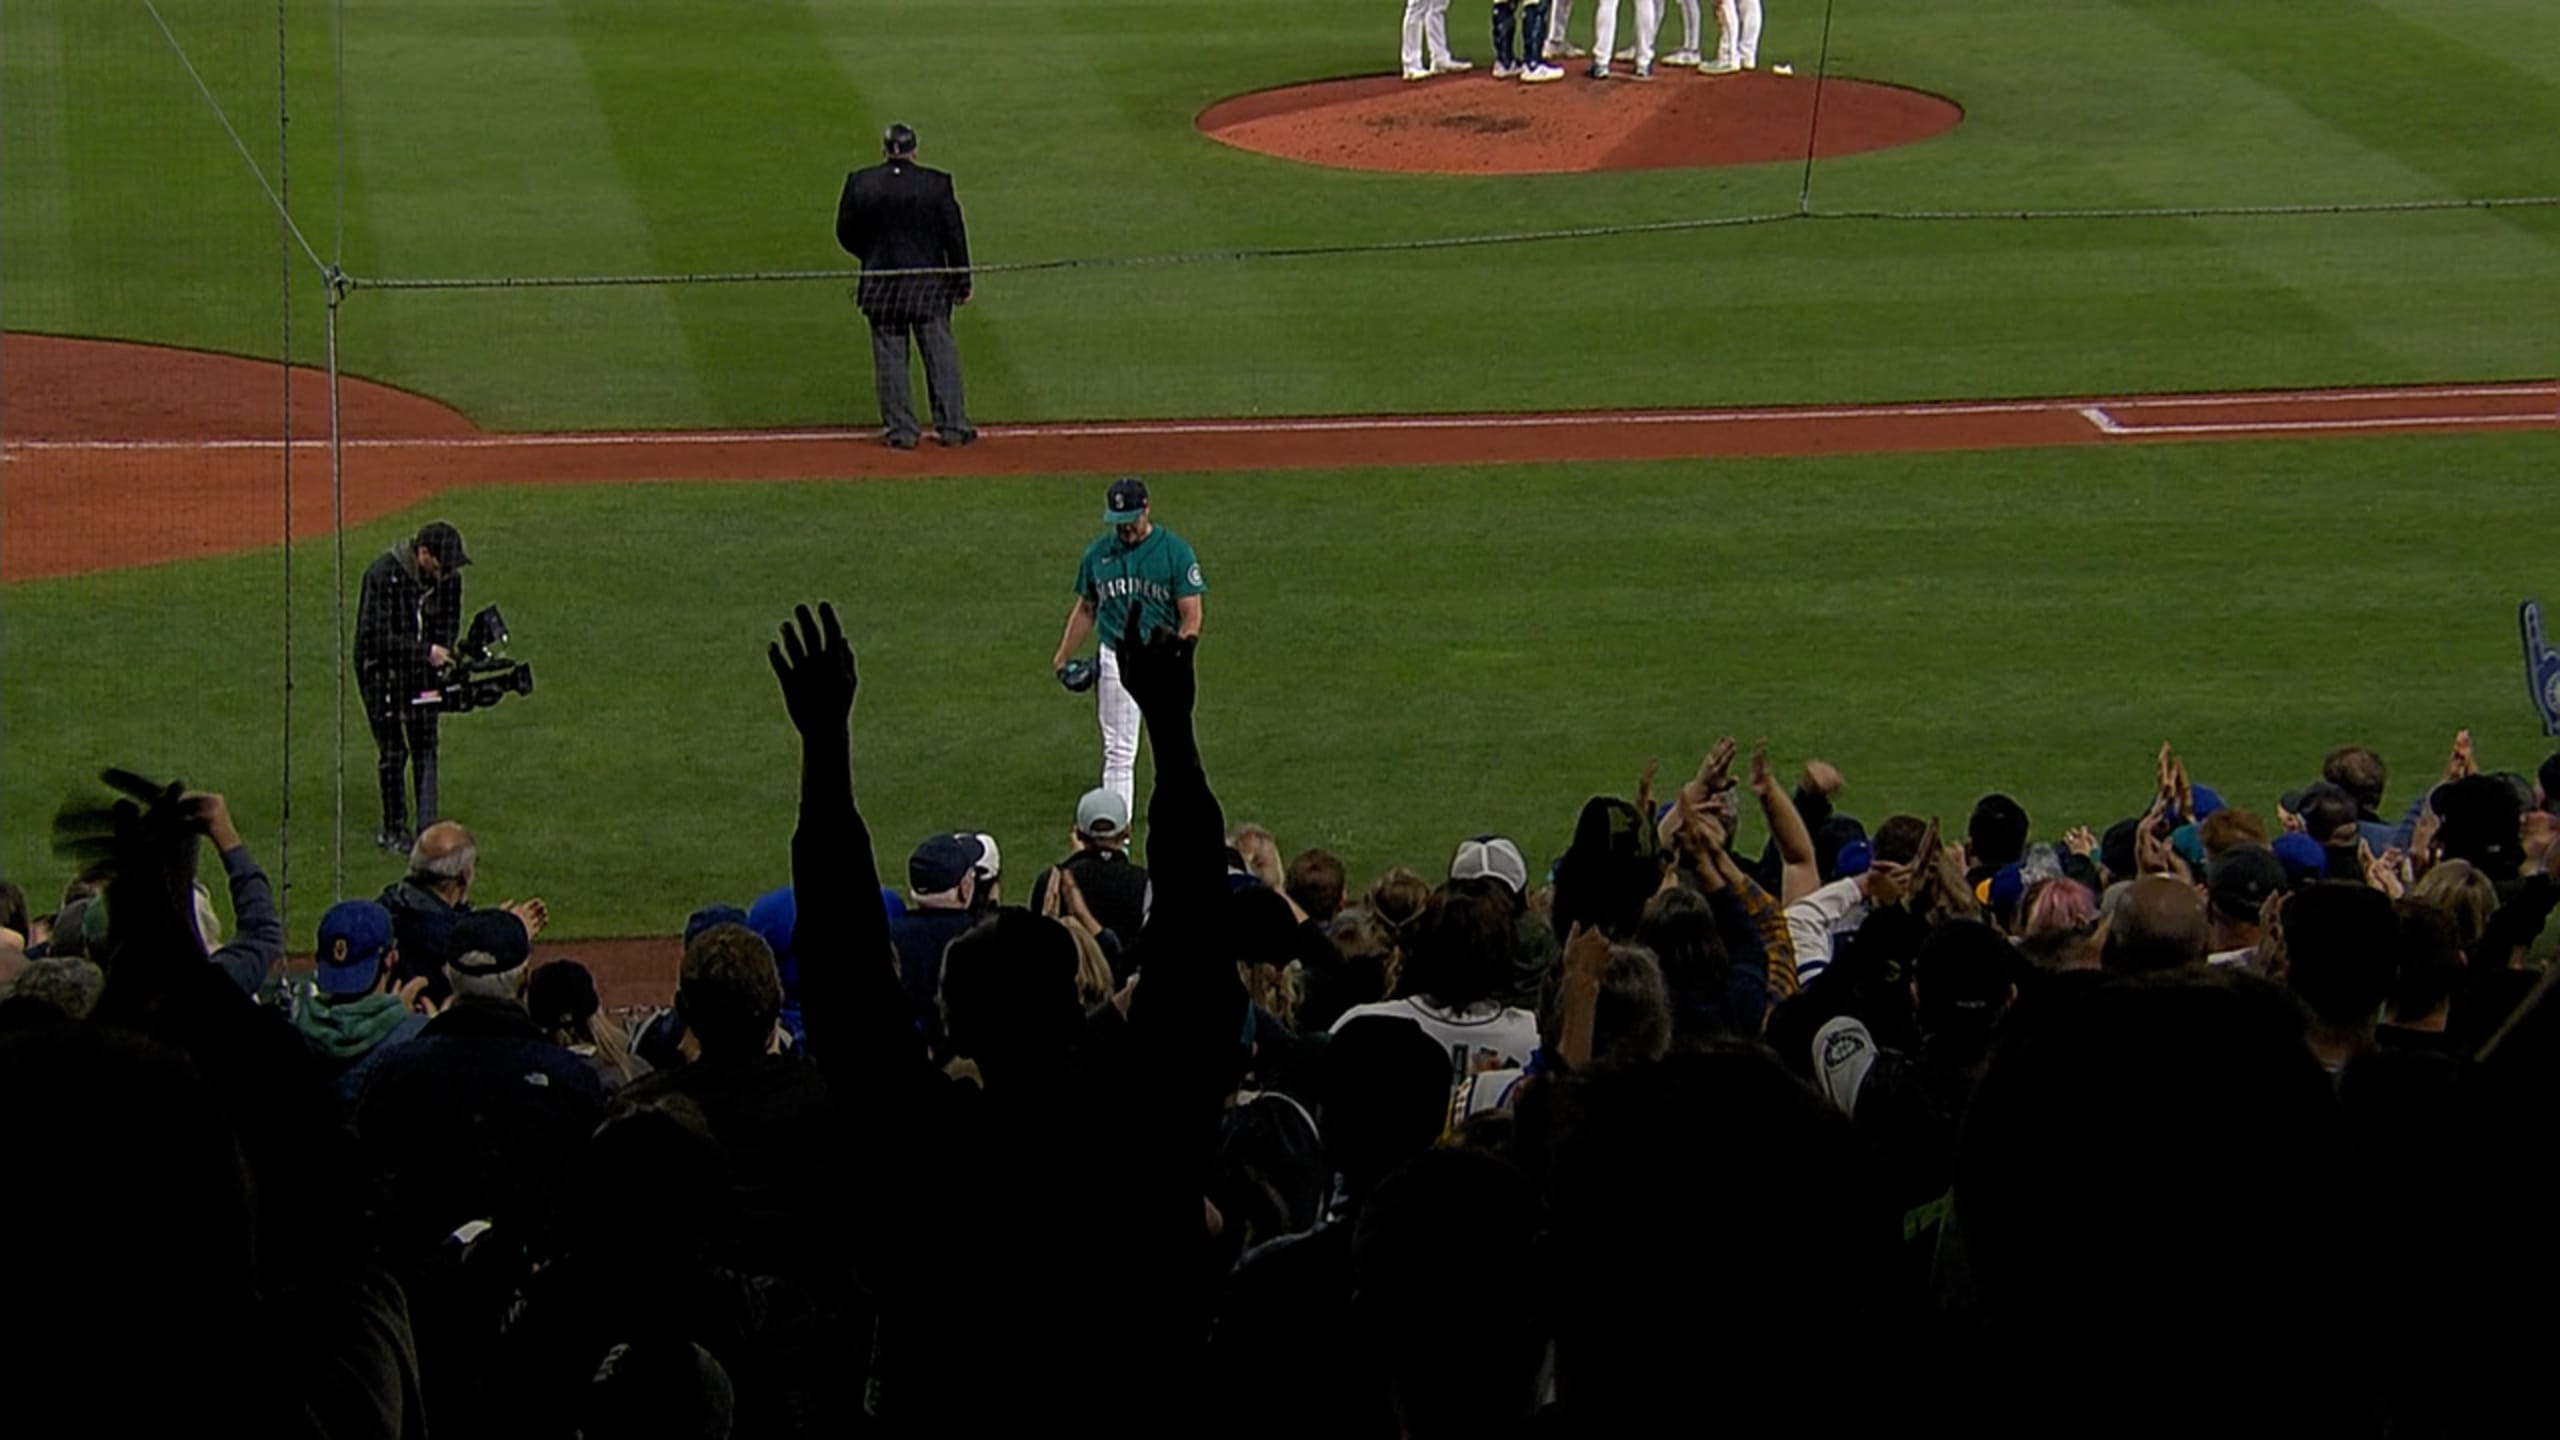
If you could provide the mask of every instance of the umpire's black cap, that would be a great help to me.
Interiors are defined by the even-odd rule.
[[[470,560],[458,531],[451,523],[436,521],[423,526],[416,535],[415,545],[433,554],[444,570],[451,571],[469,564]]]
[[[890,124],[883,134],[883,144],[885,152],[890,155],[902,155],[914,153],[918,146],[918,134],[904,122]]]

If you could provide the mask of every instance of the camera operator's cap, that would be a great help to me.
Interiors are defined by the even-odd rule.
[[[1492,879],[1500,882],[1516,895],[1525,893],[1528,879],[1527,865],[1515,843],[1501,836],[1482,836],[1467,840],[1459,846],[1452,861],[1449,876],[1452,881]]]
[[[388,909],[372,900],[341,901],[325,913],[318,929],[315,986],[320,994],[331,996],[361,995],[371,990],[379,979],[380,965],[394,943],[394,925]]]
[[[1112,840],[1124,835],[1130,827],[1130,803],[1117,792],[1106,787],[1098,787],[1086,793],[1079,802],[1076,814],[1076,831],[1084,838],[1096,840]]]
[[[473,977],[507,974],[524,965],[530,957],[530,939],[522,919],[509,911],[498,908],[468,911],[457,920],[451,932],[450,969]]]
[[[1134,477],[1124,477],[1113,482],[1107,492],[1105,521],[1115,525],[1133,523],[1141,517],[1149,505],[1149,492],[1144,482]]]
[[[458,530],[448,522],[434,521],[422,527],[416,537],[416,546],[429,550],[447,570],[456,569],[471,563]]]
[[[939,895],[956,889],[984,857],[984,848],[976,834],[950,833],[930,837],[917,847],[909,862],[910,892],[919,895]]]

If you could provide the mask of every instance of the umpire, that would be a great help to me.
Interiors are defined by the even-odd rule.
[[[962,380],[950,322],[952,307],[971,300],[972,278],[964,223],[949,174],[916,164],[917,134],[905,124],[892,124],[884,134],[884,163],[849,175],[838,206],[837,237],[842,248],[859,260],[863,271],[855,298],[871,329],[876,388],[886,443],[896,449],[914,449],[920,437],[909,375],[909,340],[923,355],[934,427],[944,445],[969,445],[978,435],[966,416]]]
[[[374,560],[362,576],[354,659],[366,714],[378,752],[383,821],[376,843],[385,851],[406,857],[416,834],[410,826],[406,771],[414,758],[417,826],[422,829],[438,819],[437,786],[438,707],[414,702],[452,660],[451,649],[459,632],[463,601],[460,569],[471,562],[459,533],[450,523],[436,520]]]

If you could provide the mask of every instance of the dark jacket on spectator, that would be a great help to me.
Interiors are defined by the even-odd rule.
[[[604,1091],[586,1062],[541,1035],[520,1006],[462,999],[436,1017],[414,1040],[382,1053],[358,1103],[357,1130],[382,1173],[393,1200],[391,1244],[416,1250],[431,1247],[467,1221],[492,1220],[536,1237],[548,1229],[571,1162],[603,1113]]]
[[[228,880],[234,918],[234,937],[210,957],[244,993],[254,998],[285,955],[285,928],[268,878],[243,844],[220,855]]]
[[[1060,866],[1072,876],[1096,922],[1117,936],[1124,947],[1135,943],[1143,927],[1149,878],[1147,871],[1118,850],[1086,850],[1066,858]]]
[[[904,158],[895,158],[849,175],[840,200],[836,234],[842,248],[860,260],[863,271],[856,290],[859,309],[874,321],[918,321],[933,318],[970,297],[970,260],[965,228],[950,175]],[[918,275],[874,275],[873,271],[948,270],[958,273]]]
[[[394,986],[421,977],[428,979],[427,998],[441,1001],[452,992],[444,971],[451,957],[451,933],[458,918],[472,908],[468,903],[450,904],[437,894],[405,879],[386,887],[378,899],[392,915],[398,952]]]
[[[822,1073],[805,1055],[711,1056],[640,1080],[621,1091],[616,1104],[638,1108],[679,1096],[693,1103],[725,1156],[740,1218],[740,1233],[734,1253],[724,1258],[731,1267],[751,1275],[810,1277],[813,1271],[832,1272],[848,1254],[836,1218],[845,1200],[846,1168],[838,1143],[837,1121]]]

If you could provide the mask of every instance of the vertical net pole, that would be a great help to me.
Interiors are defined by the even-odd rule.
[[[345,288],[334,280],[329,289],[326,319],[330,462],[332,496],[333,582],[335,643],[333,654],[335,736],[333,770],[333,900],[345,897],[345,808],[344,789],[347,747],[346,696],[349,646],[345,576],[346,570],[343,447],[340,400],[339,317]]]
[[[276,0],[277,115],[280,290],[280,364],[283,390],[281,464],[282,512],[282,710],[276,888],[279,912],[290,932],[292,885],[291,819],[293,784],[294,631],[293,458],[294,453],[292,292],[294,239],[290,216],[287,0]]]
[[[1836,0],[1826,0],[1822,32],[1816,68],[1815,87],[1808,130],[1807,149],[1800,188],[1798,215],[1811,215],[1810,193],[1818,149],[1819,122],[1824,89],[1827,82],[1828,58]]]

